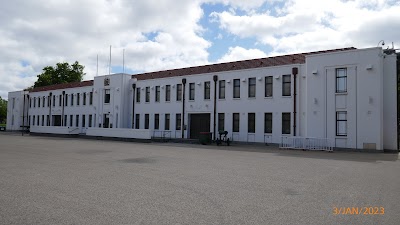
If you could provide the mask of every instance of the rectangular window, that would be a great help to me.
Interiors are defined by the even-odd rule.
[[[176,130],[181,130],[181,114],[176,114]]]
[[[240,121],[240,114],[238,113],[233,113],[233,132],[239,132],[239,131],[240,126],[239,128]]]
[[[233,98],[240,98],[240,79],[234,79],[233,82]]]
[[[47,107],[50,107],[51,105],[51,100],[50,96],[47,96]]]
[[[291,96],[291,75],[283,75],[282,78],[282,96]]]
[[[68,94],[66,94],[65,97],[65,106],[68,106]]]
[[[80,93],[77,93],[77,103],[76,104],[77,106],[80,105]],[[105,103],[106,103],[106,102],[105,101]],[[108,101],[108,103],[109,103],[109,102]]]
[[[43,98],[42,107],[45,107],[45,99],[46,99],[44,95]]]
[[[35,116],[34,114],[32,122],[32,126],[36,125],[35,124]]]
[[[155,89],[155,102],[160,102],[160,86],[156,86]]]
[[[53,96],[52,102],[53,100],[52,104],[54,108],[55,107],[56,99],[55,97],[57,96],[53,95]]]
[[[32,119],[31,121],[31,116],[29,116],[28,125],[32,125],[31,123]]]
[[[62,125],[67,126],[67,115],[64,115],[64,124]],[[48,119],[48,125],[50,121],[49,122],[49,115],[47,119]]]
[[[273,78],[272,76],[268,76],[266,77],[265,78],[265,97],[272,97],[273,95]]]
[[[195,100],[195,83],[189,83],[189,100]]]
[[[37,119],[36,123],[37,121],[37,126],[41,125],[40,124],[39,121],[40,117],[41,116],[37,115]],[[38,97],[38,99],[39,99],[39,98]]]
[[[206,81],[208,82],[204,82],[204,99],[210,99],[210,81]]]
[[[29,98],[29,108],[32,108],[32,100],[33,99]]]
[[[78,126],[79,128],[79,115],[76,115],[76,124],[75,122],[77,128]]]
[[[264,116],[264,133],[272,133],[272,113],[265,113]]]
[[[84,92],[83,95],[83,105],[86,105],[86,99],[87,95],[86,97],[86,92]]]
[[[145,129],[149,129],[149,114],[145,114],[145,123],[144,127]]]
[[[74,104],[74,94],[71,94],[71,106],[75,105]]]
[[[165,121],[164,119],[165,125],[165,129],[163,130],[170,130],[170,114],[165,114]]]
[[[290,129],[291,123],[291,113],[282,113],[282,134],[290,134],[291,132],[291,127]]]
[[[42,121],[41,126],[44,126],[45,122],[44,124],[45,120],[45,118],[43,114],[42,116],[41,123]]]
[[[219,99],[225,99],[225,80],[220,80],[219,83]]]
[[[154,129],[157,130],[159,129],[159,114],[155,114],[154,117]]]
[[[248,133],[255,133],[255,113],[248,113]]]
[[[91,113],[89,116],[89,120],[88,123],[89,121],[88,127],[92,127],[92,118],[93,120]]]
[[[71,128],[73,125],[73,115],[70,115],[70,119],[69,121],[70,123],[69,124]]]
[[[347,136],[347,112],[345,111],[340,111],[336,112],[336,136]]]
[[[90,92],[89,95],[89,104],[92,105],[93,103],[93,92]]]
[[[110,102],[110,89],[105,89],[104,103],[109,104]],[[79,98],[79,93],[78,95],[78,100]]]
[[[86,115],[82,115],[82,127],[86,127],[86,123],[85,118],[86,120]]]
[[[256,78],[249,78],[248,81],[248,96],[249,98],[253,98],[256,97]]]
[[[170,101],[171,89],[171,85],[166,85],[165,88],[165,101],[169,102]]]
[[[59,106],[62,106],[62,95],[59,95]]]
[[[177,92],[176,101],[181,101],[182,99],[182,84],[177,84]]]
[[[336,93],[343,93],[347,92],[347,68],[340,68],[336,69]]]
[[[111,127],[110,120],[110,114],[106,113],[108,114],[103,114],[103,128],[109,128]]]
[[[224,113],[218,113],[218,131],[225,131],[225,126],[224,128],[225,122],[225,118]]]
[[[38,98],[38,107],[39,109],[41,104],[40,103],[40,99],[42,98],[38,97],[37,100]]]
[[[14,115],[12,115],[12,120],[11,124],[13,127],[14,123]]]
[[[36,97],[34,97],[33,106],[35,109],[36,105]]]
[[[135,129],[140,129],[140,114],[136,114],[135,119]]]
[[[139,86],[137,89],[136,87],[136,102],[139,103],[140,103],[141,97],[141,90]]]
[[[150,87],[146,87],[145,100],[146,102],[150,102]]]

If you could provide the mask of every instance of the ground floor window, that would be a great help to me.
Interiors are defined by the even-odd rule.
[[[282,113],[282,134],[288,134],[292,133],[289,131],[291,131],[290,127],[291,123],[291,114],[289,113]]]
[[[145,114],[145,124],[144,129],[149,129],[149,114]]]
[[[76,115],[76,124],[75,122],[77,128],[78,126],[79,128],[79,115]]]
[[[340,111],[336,112],[336,136],[347,136],[347,112],[345,111]]]
[[[165,129],[163,130],[170,130],[170,114],[165,114],[165,122],[164,120],[165,124]]]
[[[264,118],[264,133],[272,133],[272,113],[265,113]]]
[[[135,129],[140,129],[140,114],[136,114],[135,121]]]
[[[223,113],[218,113],[218,131],[225,131],[225,126],[224,128],[225,120],[225,114]]]
[[[92,116],[90,113],[89,118],[89,122],[88,127],[92,127]]]
[[[248,113],[248,133],[255,133],[255,113]]]
[[[71,128],[73,125],[73,115],[70,115],[70,122],[69,120],[70,124],[69,122]]]
[[[181,114],[176,114],[176,130],[181,130]]]
[[[103,124],[103,128],[109,128],[110,126],[110,115],[108,114],[104,114]]]
[[[233,132],[239,132],[240,128],[239,130],[240,126],[239,128],[240,120],[240,114],[238,113],[233,113]]]
[[[42,124],[40,125],[44,126],[45,118],[43,114],[42,116]]]
[[[67,115],[64,115],[64,126],[67,126]],[[48,124],[50,124],[49,117],[48,118]]]
[[[159,129],[159,114],[155,114],[154,117],[154,129],[157,130]]]
[[[86,115],[82,115],[82,127],[86,127],[86,120],[85,122],[86,118]]]

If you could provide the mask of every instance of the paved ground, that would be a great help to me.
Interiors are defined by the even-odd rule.
[[[221,147],[178,144],[148,144],[108,141],[22,136],[0,133],[0,224],[207,224],[369,224],[400,224],[400,161],[397,154],[305,152],[281,150],[266,147],[244,146]],[[335,207],[384,207],[384,215],[334,215]]]

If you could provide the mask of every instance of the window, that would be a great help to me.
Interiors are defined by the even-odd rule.
[[[225,126],[225,118],[224,113],[218,113],[218,131],[225,131],[224,124]]]
[[[43,96],[42,108],[43,107],[45,107],[45,96]]]
[[[32,108],[32,100],[33,99],[29,98],[29,108]]]
[[[51,100],[50,96],[47,96],[47,107],[50,107],[51,105]]]
[[[149,129],[149,114],[145,114],[145,127],[143,128],[148,129]]]
[[[110,104],[110,89],[105,89],[105,92],[104,103],[108,104],[109,102]],[[78,94],[78,103],[79,101],[79,92]]]
[[[89,95],[89,104],[92,105],[93,103],[93,92],[90,92]]]
[[[264,133],[272,133],[272,113],[265,113],[264,116]]]
[[[80,93],[77,93],[77,101],[76,105],[80,105]],[[106,101],[105,103],[107,103]],[[109,102],[108,101],[108,103],[109,103]]]
[[[45,116],[47,117],[46,120],[47,127],[48,126],[50,126],[50,116],[49,115]],[[65,118],[66,120],[66,115]]]
[[[170,130],[170,114],[165,114],[165,121],[164,119],[165,125],[165,129],[163,130]]]
[[[65,97],[65,106],[69,105],[68,104],[68,94],[66,94]]]
[[[103,128],[110,128],[110,114],[106,113],[108,114],[103,114]]]
[[[39,126],[39,115],[37,115],[37,120],[36,123],[37,121],[37,126]],[[38,99],[39,99],[39,98],[38,97]]]
[[[31,116],[29,116],[28,123],[28,125],[32,125],[31,123],[32,119],[31,121]]]
[[[62,95],[59,95],[59,106],[62,106]]]
[[[219,83],[219,99],[225,99],[225,80],[220,80]]]
[[[89,117],[89,121],[87,122],[89,122],[88,127],[92,127],[92,116],[90,113]]]
[[[86,92],[84,92],[83,95],[83,105],[86,105],[86,99],[87,95],[86,97]]]
[[[41,126],[44,126],[45,118],[43,114],[42,116],[41,123],[42,121]]]
[[[343,93],[347,92],[347,68],[340,68],[336,69],[336,93]]]
[[[73,115],[70,115],[70,122],[69,120],[70,123],[69,124],[71,128],[73,125]]]
[[[256,97],[256,78],[249,78],[248,83],[248,97],[251,98]]]
[[[36,97],[34,97],[33,107],[36,107]]]
[[[255,133],[255,113],[248,113],[248,133]]]
[[[204,99],[210,99],[210,81],[206,81],[208,82],[204,82]]]
[[[265,97],[272,97],[273,95],[273,78],[272,76],[268,76],[266,77],[265,78]]]
[[[86,115],[82,115],[82,127],[86,127],[86,120],[85,122]]]
[[[63,125],[66,126],[67,126],[67,115],[64,115],[64,121]],[[47,119],[48,121],[48,125],[50,121],[49,120],[49,115]]]
[[[170,85],[166,85],[165,92],[165,101],[168,101],[166,102],[170,101],[171,87]]]
[[[79,115],[76,115],[76,124],[75,122],[77,128],[78,126],[79,128]]]
[[[35,115],[33,115],[32,125],[34,126],[35,124]]]
[[[240,98],[240,79],[234,79],[233,82],[233,98]]]
[[[140,87],[138,88],[136,88],[136,102],[139,103],[140,103],[141,96],[141,92]]]
[[[194,100],[195,98],[195,83],[189,83],[189,100]]]
[[[146,87],[146,90],[145,101],[148,102],[150,101],[150,87]]]
[[[160,86],[156,86],[155,89],[155,102],[160,102]]]
[[[135,119],[135,129],[140,129],[140,114],[136,114]]]
[[[157,130],[159,129],[159,114],[155,114],[154,119],[154,129]]]
[[[181,130],[181,114],[176,114],[176,130]]]
[[[71,94],[71,106],[75,105],[74,104],[74,94]]]
[[[291,132],[290,123],[291,125],[291,114],[289,113],[282,113],[282,134],[290,134]]]
[[[336,136],[347,136],[347,112],[345,111],[340,111],[336,112]]]
[[[177,92],[176,101],[181,101],[182,99],[182,84],[177,84]]]
[[[40,106],[40,97],[38,97],[38,109]]]
[[[238,113],[233,113],[233,132],[239,132],[240,115],[239,113]]]
[[[56,103],[55,95],[53,95],[53,100],[52,98],[53,103],[53,107],[55,107],[55,101]]]
[[[283,75],[282,78],[283,76],[282,83],[282,96],[291,96],[291,75]]]

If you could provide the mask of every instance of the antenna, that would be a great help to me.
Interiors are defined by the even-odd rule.
[[[112,47],[110,44],[110,50],[109,63],[109,76],[111,73],[111,47]]]
[[[125,49],[123,49],[123,74],[124,72],[124,57]]]

